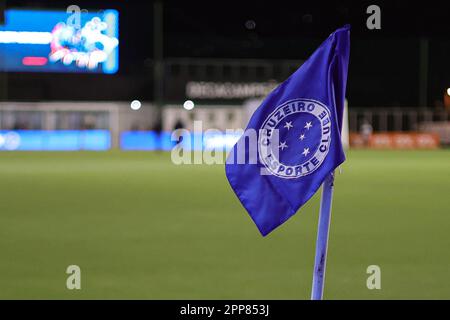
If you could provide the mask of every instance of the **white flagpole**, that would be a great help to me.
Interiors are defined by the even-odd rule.
[[[332,172],[324,180],[322,188],[322,195],[320,209],[316,248],[315,261],[314,268],[311,300],[322,300],[323,294],[325,275],[327,253],[329,232],[331,213],[331,209],[334,181],[334,172]]]

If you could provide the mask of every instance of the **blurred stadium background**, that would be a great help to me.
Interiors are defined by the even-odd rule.
[[[202,148],[225,151],[236,141],[236,135],[227,135],[224,130],[244,128],[250,114],[266,94],[295,70],[334,29],[348,22],[352,25],[350,70],[347,91],[348,108],[345,141],[348,146],[348,159],[336,184],[326,298],[450,298],[449,266],[450,188],[450,29],[448,22],[449,3],[435,0],[419,8],[406,1],[380,1],[382,30],[366,29],[368,1],[305,2],[271,4],[156,1],[22,1],[0,1],[0,279],[0,298],[248,298],[309,298],[318,205],[317,198],[269,238],[263,240],[228,186],[222,166],[175,166],[170,162],[171,132],[177,128],[193,129],[194,121],[202,121],[203,128],[220,130],[204,136]],[[65,268],[70,264],[81,265],[83,289],[75,292],[65,289]],[[382,268],[382,291],[366,289],[366,267],[375,263]]]

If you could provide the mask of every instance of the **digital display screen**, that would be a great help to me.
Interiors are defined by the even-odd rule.
[[[121,133],[120,140],[120,146],[122,150],[163,150],[170,151],[177,144],[177,140],[173,140],[171,132],[163,132],[160,134],[150,131],[126,131]],[[206,133],[195,133],[189,136],[183,136],[180,140],[180,146],[185,150],[206,150],[229,151],[240,138],[242,134],[234,133]]]
[[[89,150],[102,151],[111,149],[111,133],[107,130],[60,130],[56,131],[30,130],[4,131],[0,130],[0,151],[68,151]]]
[[[80,12],[29,10],[12,10],[5,10],[5,24],[0,26],[0,71],[25,72],[61,72],[84,73],[98,73],[113,74],[118,71],[119,61],[119,33],[118,10],[106,10],[94,12],[84,10]]]

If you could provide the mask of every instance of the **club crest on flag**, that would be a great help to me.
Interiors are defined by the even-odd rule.
[[[345,155],[341,140],[341,136],[350,48],[350,27],[346,25],[332,33],[292,75],[270,93],[252,115],[243,134],[239,139],[228,156],[225,170],[227,178],[233,190],[263,236],[267,235],[294,215],[317,191],[323,185],[326,192],[326,204],[331,204],[331,191],[334,170],[345,161]],[[323,205],[322,211],[327,211],[328,205]]]
[[[318,101],[310,99],[295,99],[284,103],[279,106],[266,118],[261,127],[258,141],[260,161],[265,167],[264,173],[271,174],[284,179],[296,179],[310,174],[320,167],[327,155],[329,150],[331,139],[331,127],[332,123],[329,109],[322,103]]]

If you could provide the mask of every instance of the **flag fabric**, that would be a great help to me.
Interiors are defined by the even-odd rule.
[[[329,36],[301,67],[267,96],[252,116],[243,135],[230,152],[225,165],[226,175],[232,188],[263,236],[268,234],[295,214],[301,206],[315,194],[326,177],[338,166],[346,160],[340,137],[342,125],[350,46],[350,27],[347,25],[337,30]],[[242,150],[237,146],[248,144],[249,130],[257,132],[257,150],[256,161],[238,162],[238,152]],[[248,160],[252,157],[248,148],[244,149],[244,158]]]

